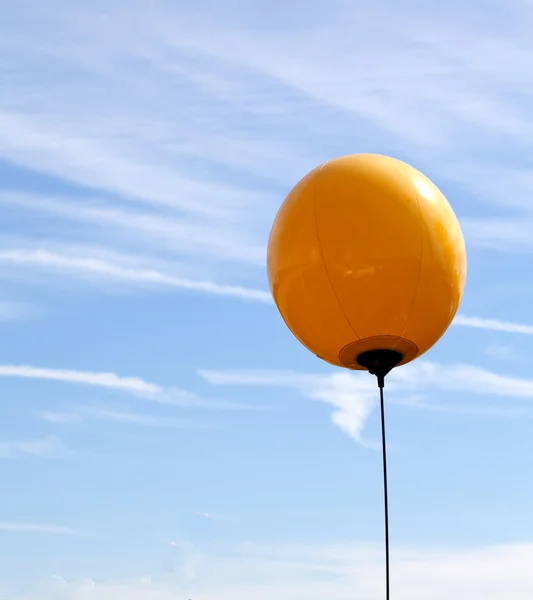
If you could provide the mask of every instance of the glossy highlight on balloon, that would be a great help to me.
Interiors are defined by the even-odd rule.
[[[464,289],[466,277],[466,253],[464,239],[457,219],[447,200],[435,185],[419,171],[399,160],[381,155],[355,154],[331,160],[314,169],[293,188],[278,211],[269,239],[267,265],[270,288],[279,311],[290,330],[305,347],[322,359],[334,365],[356,370],[364,369],[357,361],[358,355],[369,350],[393,350],[401,353],[403,365],[423,354],[441,338],[456,314]]]

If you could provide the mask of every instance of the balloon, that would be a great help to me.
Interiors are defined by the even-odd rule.
[[[433,346],[445,332],[456,314],[463,293],[466,277],[466,249],[458,220],[446,199],[433,183],[417,170],[401,161],[381,155],[360,154],[341,157],[327,162],[313,170],[294,187],[280,207],[270,234],[267,263],[269,283],[277,307],[289,329],[304,346],[326,362],[349,369],[360,370],[366,368],[357,362],[357,357],[371,350],[399,351],[402,364],[412,361]]]

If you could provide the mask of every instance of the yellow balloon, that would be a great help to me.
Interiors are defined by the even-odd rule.
[[[287,326],[301,343],[320,358],[334,365],[359,370],[366,368],[357,362],[357,357],[368,350],[392,350],[401,353],[401,365],[423,354],[439,340],[454,318],[463,294],[466,277],[466,250],[459,223],[447,200],[432,182],[414,168],[398,160],[381,155],[361,154],[346,156],[329,161],[313,170],[294,187],[280,208],[273,225],[268,245],[268,278],[275,302]]]

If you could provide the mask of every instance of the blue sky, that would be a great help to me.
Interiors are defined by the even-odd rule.
[[[533,242],[532,109],[533,11],[529,2],[489,2],[464,8],[455,3],[313,1],[306,3],[51,1],[39,8],[36,3],[6,3],[0,24],[0,279],[0,597],[12,600],[340,600],[384,597],[381,461],[375,381],[364,373],[352,374],[321,363],[291,336],[271,303],[265,273],[265,244],[277,208],[293,185],[320,161],[347,153],[378,152],[402,158],[428,175],[448,197],[462,224],[468,249],[468,283],[459,316],[441,342],[421,359],[392,373],[387,389],[393,594],[399,599],[529,600],[533,583],[533,523],[530,510],[533,408],[531,282]]]

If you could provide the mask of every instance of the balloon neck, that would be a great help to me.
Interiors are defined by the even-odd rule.
[[[372,350],[366,351],[357,356],[357,363],[367,369],[371,374],[376,376],[378,380],[378,386],[383,389],[385,376],[402,361],[403,355],[399,352],[392,350],[385,350]]]

